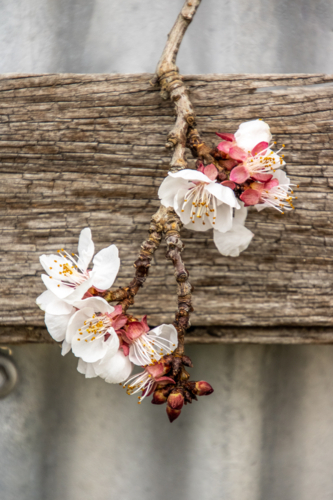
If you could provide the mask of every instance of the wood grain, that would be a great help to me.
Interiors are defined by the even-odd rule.
[[[87,224],[91,227],[97,251],[113,242],[119,247],[122,266],[116,285],[126,285],[133,274],[133,266],[151,217],[158,207],[157,188],[169,170],[170,152],[164,148],[165,140],[174,120],[172,104],[161,99],[158,90],[149,85],[152,75],[50,75],[4,75],[0,77],[0,203],[1,223],[0,258],[1,292],[0,315],[0,342],[46,341],[42,312],[35,306],[35,299],[43,289],[38,255],[63,247],[75,252],[79,233]],[[216,144],[215,131],[234,132],[242,121],[260,117],[269,123],[278,146],[284,143],[288,174],[299,187],[295,211],[282,215],[272,210],[250,213],[247,225],[256,235],[250,246],[239,258],[225,258],[216,251],[211,233],[182,232],[182,238],[186,246],[183,255],[194,288],[192,326],[201,327],[189,336],[189,341],[218,342],[285,342],[288,337],[294,342],[332,342],[333,212],[333,124],[333,76],[321,75],[198,75],[185,77],[196,112],[199,128],[207,143]],[[157,251],[147,284],[137,297],[133,313],[137,315],[148,314],[151,325],[172,321],[176,305],[176,291],[171,263],[164,259],[165,247]]]

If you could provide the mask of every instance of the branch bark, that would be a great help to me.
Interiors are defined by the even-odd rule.
[[[170,163],[172,171],[177,171],[187,167],[187,163],[185,153],[187,134],[189,127],[195,127],[196,121],[194,110],[182,78],[176,65],[176,60],[179,48],[184,35],[196,12],[202,0],[191,0],[186,1],[171,31],[168,36],[168,40],[156,69],[155,81],[158,82],[161,88],[161,94],[164,99],[170,98],[175,105],[177,117],[175,124],[168,135],[166,147],[175,149]]]
[[[190,324],[189,318],[190,314],[193,310],[192,303],[192,294],[193,288],[189,281],[189,273],[185,267],[181,254],[184,248],[184,245],[180,237],[180,232],[182,224],[179,218],[172,208],[168,208],[168,213],[169,215],[164,226],[165,239],[167,246],[166,258],[172,260],[174,268],[174,275],[177,283],[178,309],[174,324],[178,333],[178,346],[174,354],[176,356],[182,356],[184,353],[185,331],[189,328]]]
[[[129,307],[134,304],[134,298],[146,280],[153,255],[159,246],[161,241],[164,228],[164,221],[168,210],[164,206],[160,206],[159,210],[153,215],[151,220],[148,239],[142,243],[140,253],[138,259],[134,262],[135,272],[135,276],[131,282],[127,287],[118,289],[113,291],[109,290],[103,293],[99,293],[107,302],[117,301],[122,304],[123,312],[126,312]],[[90,292],[96,293],[93,288]]]

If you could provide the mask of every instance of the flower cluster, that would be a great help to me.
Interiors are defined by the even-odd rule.
[[[197,396],[209,395],[213,393],[213,389],[210,384],[205,381],[193,382],[195,381],[188,381],[176,384],[175,380],[170,375],[175,373],[176,366],[178,363],[178,370],[181,365],[192,366],[190,359],[186,356],[175,360],[172,356],[166,356],[153,366],[147,366],[144,371],[129,378],[125,381],[123,387],[127,389],[127,394],[131,395],[140,392],[142,394],[139,398],[139,405],[146,396],[153,395],[152,404],[159,405],[166,403],[166,411],[171,423],[179,417],[183,404],[192,403],[192,400],[197,400]]]
[[[191,310],[191,285],[187,281],[184,290],[189,290],[189,296],[179,306],[174,325],[166,324],[150,329],[145,315],[139,320],[126,313],[133,291],[131,286],[112,293],[107,292],[115,281],[120,265],[117,246],[111,245],[94,255],[94,247],[90,229],[86,228],[81,232],[78,245],[78,255],[70,254],[63,249],[52,255],[41,255],[40,261],[46,273],[41,276],[46,289],[35,301],[45,313],[45,323],[50,334],[56,341],[61,342],[63,356],[71,351],[78,359],[78,371],[88,378],[100,377],[109,383],[120,383],[130,395],[139,393],[139,405],[146,396],[152,395],[152,403],[158,405],[166,403],[166,411],[171,422],[178,418],[183,406],[202,396],[213,393],[212,387],[205,381],[191,381],[185,367],[192,367],[191,359],[184,355],[183,335],[188,326],[188,317]],[[241,124],[236,133],[216,134],[223,140],[208,153],[214,162],[206,165],[198,160],[196,170],[187,169],[176,173],[170,173],[160,186],[159,195],[163,206],[173,208],[186,228],[198,231],[213,229],[214,243],[223,255],[237,256],[248,247],[253,235],[244,225],[249,207],[253,206],[260,210],[269,206],[283,212],[293,208],[293,193],[289,179],[281,169],[285,164],[280,151],[273,152],[269,126],[260,119]],[[144,252],[136,262],[144,262],[144,272],[138,266],[136,277],[142,287],[150,262]],[[172,258],[177,280],[180,275],[178,270],[182,243],[177,235],[177,258]],[[119,297],[119,291],[126,293],[121,303],[114,307],[103,297]],[[141,249],[152,251],[158,247],[151,234]],[[142,367],[144,371],[131,375],[135,366]],[[165,221],[160,232],[165,233],[169,224]],[[178,349],[178,332],[182,341]]]
[[[41,276],[47,290],[38,297],[36,302],[45,313],[45,322],[50,335],[57,341],[62,342],[62,355],[66,354],[70,351],[79,358],[78,371],[88,378],[99,376],[109,383],[121,383],[131,375],[134,365],[142,366],[149,369],[159,362],[162,357],[171,354],[176,348],[178,343],[176,328],[172,325],[162,325],[150,330],[145,315],[140,321],[123,313],[121,304],[113,307],[103,298],[95,295],[111,287],[117,275],[120,265],[117,246],[113,245],[98,252],[93,259],[94,247],[90,229],[86,228],[81,232],[78,247],[78,255],[68,253],[62,249],[56,254],[40,256],[40,261],[46,273]],[[92,259],[93,269],[88,268]]]
[[[241,124],[236,133],[216,134],[223,140],[210,153],[215,162],[205,166],[202,162],[197,161],[197,170],[186,169],[176,173],[169,172],[168,176],[162,183],[159,190],[159,196],[163,205],[173,207],[186,228],[198,231],[206,231],[212,228],[214,241],[221,254],[228,256],[237,256],[247,248],[254,234],[244,227],[248,206],[254,206],[258,211],[270,206],[282,212],[293,208],[291,184],[285,173],[280,168],[285,165],[282,155],[272,150],[271,135],[268,124],[261,120],[254,120]]]

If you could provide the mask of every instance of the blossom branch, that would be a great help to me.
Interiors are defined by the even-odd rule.
[[[195,115],[194,110],[176,63],[176,59],[180,45],[185,33],[195,14],[202,0],[191,0],[186,1],[171,31],[168,36],[168,40],[156,69],[155,82],[158,82],[161,88],[161,94],[164,99],[169,98],[174,102],[177,116],[175,124],[168,135],[166,147],[174,148],[173,156],[170,164],[173,171],[180,170],[186,168],[187,164],[185,153],[187,134],[189,127],[195,127]]]

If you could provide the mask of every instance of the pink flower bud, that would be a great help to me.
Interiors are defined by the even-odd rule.
[[[213,388],[212,387],[208,382],[204,381],[199,381],[195,383],[195,389],[194,391],[197,395],[201,396],[205,395],[209,395],[214,392]]]
[[[184,403],[184,397],[182,393],[178,390],[176,389],[172,391],[168,398],[168,406],[172,408],[173,409],[179,410],[183,407]]]
[[[151,403],[154,404],[158,405],[163,404],[167,401],[167,398],[162,390],[156,390],[153,395],[153,397]]]
[[[172,423],[174,420],[178,418],[181,412],[181,410],[174,409],[168,406],[167,405],[166,409],[169,420]]]

